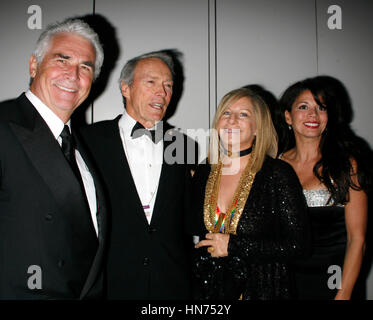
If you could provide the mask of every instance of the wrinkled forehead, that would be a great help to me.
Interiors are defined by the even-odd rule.
[[[70,52],[78,55],[90,57],[88,58],[94,62],[95,62],[96,56],[96,51],[91,41],[83,36],[76,33],[59,32],[55,34],[51,37],[47,51],[49,53],[62,53],[67,52],[66,53]]]
[[[138,61],[134,69],[134,76],[142,75],[146,74],[150,74],[162,76],[171,80],[173,79],[171,71],[167,64],[162,60],[159,58],[145,58]]]

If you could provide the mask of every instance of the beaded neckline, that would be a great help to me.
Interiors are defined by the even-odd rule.
[[[326,189],[310,189],[312,190],[307,189],[303,189],[303,193],[306,199],[308,207],[312,207],[333,206],[342,206],[343,208],[343,205],[337,204],[336,205],[331,197],[330,192]]]
[[[217,205],[217,201],[220,187],[220,180],[222,172],[222,163],[220,160],[218,164],[212,166],[206,185],[204,205],[204,220],[206,228],[209,232],[230,233],[235,234],[236,232],[237,226],[241,216],[255,177],[255,173],[251,171],[252,160],[253,156],[251,156],[241,176],[230,205],[225,213],[221,213]]]

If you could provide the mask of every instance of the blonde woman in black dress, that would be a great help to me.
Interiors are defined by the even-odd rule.
[[[277,138],[268,108],[259,95],[246,88],[240,88],[227,93],[220,103],[213,122],[213,129],[210,138],[210,145],[208,163],[199,165],[193,178],[194,212],[198,213],[200,241],[196,246],[194,265],[194,299],[251,299],[292,299],[291,273],[288,266],[289,261],[304,254],[308,245],[306,211],[306,205],[299,182],[293,169],[286,163],[275,158],[277,153]]]

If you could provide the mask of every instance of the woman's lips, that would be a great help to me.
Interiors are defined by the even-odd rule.
[[[231,128],[228,128],[224,129],[225,134],[226,133],[230,133],[230,134],[234,133],[238,134],[236,133],[240,133],[240,129]]]
[[[303,124],[308,128],[313,129],[314,129],[318,128],[320,125],[320,123],[314,122],[307,122]]]

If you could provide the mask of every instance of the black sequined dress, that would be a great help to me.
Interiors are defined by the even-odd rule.
[[[303,190],[309,209],[309,217],[312,229],[312,255],[306,259],[298,260],[295,265],[295,280],[297,297],[302,300],[324,300],[333,299],[337,293],[337,286],[339,282],[345,254],[347,237],[345,224],[344,207],[340,205],[327,204],[331,194],[326,190]]]
[[[306,203],[297,176],[289,164],[277,159],[267,158],[264,163],[262,169],[257,173],[237,228],[237,235],[230,235],[228,250],[228,257],[220,258],[212,258],[205,247],[194,250],[194,298],[203,300],[214,299],[260,299],[264,300],[275,299],[289,299],[293,297],[292,279],[289,269],[289,262],[307,252],[309,244],[308,222],[306,212]],[[201,241],[207,232],[203,221],[203,208],[206,182],[210,171],[210,165],[199,165],[193,179],[194,209],[201,213],[197,223]]]

